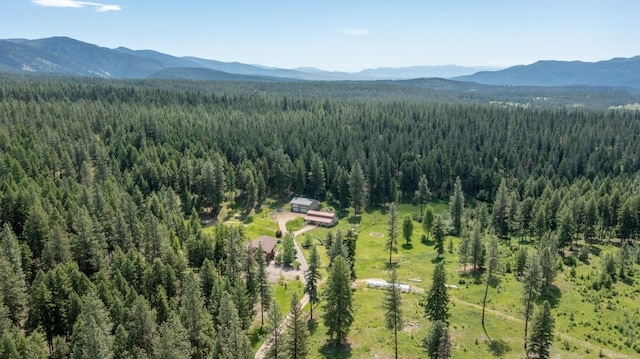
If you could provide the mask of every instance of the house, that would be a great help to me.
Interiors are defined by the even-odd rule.
[[[300,197],[295,197],[290,201],[291,207],[291,212],[306,213],[311,210],[317,210],[319,206],[318,200]]]
[[[266,263],[270,263],[275,257],[275,248],[277,243],[277,239],[269,236],[262,236],[253,240],[250,244],[252,248],[256,250],[262,245],[262,249],[265,255]]]
[[[337,224],[338,220],[337,216],[335,213],[315,211],[313,210],[309,210],[304,218],[307,223],[325,227],[331,227]]]

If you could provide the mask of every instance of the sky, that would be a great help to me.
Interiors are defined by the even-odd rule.
[[[541,60],[576,60],[593,62],[618,57],[640,56],[640,1],[636,0],[410,0],[322,0],[105,0],[89,1],[67,0],[0,0],[0,39],[19,38],[35,39],[56,36],[65,36],[101,46],[112,48],[123,46],[135,50],[150,49],[177,56],[191,56],[228,62],[234,61],[282,68],[315,67],[324,70],[354,72],[368,68],[415,66],[422,65],[506,66],[531,63]]]

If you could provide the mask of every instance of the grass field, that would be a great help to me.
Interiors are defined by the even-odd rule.
[[[551,290],[542,298],[550,301],[556,324],[552,356],[560,358],[638,358],[640,354],[634,348],[640,349],[640,285],[631,276],[613,283],[611,289],[593,290],[593,283],[600,270],[600,260],[604,254],[616,251],[616,244],[597,243],[592,245],[589,263],[577,262],[573,270],[568,266],[562,266]],[[444,254],[448,284],[458,287],[449,289],[450,298],[452,358],[521,358],[526,355],[523,348],[524,324],[520,301],[522,285],[513,273],[500,272],[498,284],[489,288],[486,325],[491,341],[485,335],[480,324],[485,278],[482,274],[463,273],[463,266],[459,264],[457,252],[460,239],[456,237],[447,237],[444,243],[453,242],[454,252]],[[337,226],[331,229],[317,228],[307,233],[319,244],[325,240],[328,231],[346,230],[354,226],[359,232],[356,254],[356,272],[358,278],[354,292],[355,321],[348,337],[348,344],[337,348],[326,344],[326,330],[321,321],[322,309],[313,310],[317,319],[311,323],[310,358],[393,358],[393,334],[384,327],[381,290],[366,288],[365,280],[371,278],[387,279],[389,253],[384,249],[388,227],[388,215],[383,209],[377,209],[355,217],[343,217]],[[419,223],[414,223],[412,242],[408,245],[399,237],[399,251],[392,256],[400,280],[414,287],[414,292],[403,295],[404,329],[399,335],[399,352],[401,358],[426,358],[422,343],[430,325],[419,302],[430,284],[434,265],[437,260],[432,242],[420,243],[423,232]],[[510,248],[505,240],[500,246],[502,269],[510,262],[513,269],[518,243],[513,239]],[[407,204],[397,206],[400,220],[407,214],[419,214],[419,207]],[[437,215],[447,211],[446,203],[432,203]],[[318,246],[322,264],[326,266],[328,259],[325,246]],[[268,217],[254,222],[268,228]],[[308,259],[310,249],[303,249]],[[631,267],[638,273],[638,264]],[[283,296],[291,295],[286,291]]]

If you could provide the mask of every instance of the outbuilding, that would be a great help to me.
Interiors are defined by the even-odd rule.
[[[317,211],[309,210],[304,218],[307,223],[325,227],[331,227],[337,224],[338,220],[336,213],[326,212]]]
[[[295,197],[290,201],[291,207],[291,211],[299,213],[306,213],[311,210],[317,210],[319,206],[319,201],[314,199],[307,198],[301,197]]]

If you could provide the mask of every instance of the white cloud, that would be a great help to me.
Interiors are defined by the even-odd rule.
[[[81,8],[87,6],[94,7],[96,12],[118,11],[123,9],[120,5],[97,3],[95,2],[90,2],[74,0],[32,0],[33,3],[40,6],[51,7]]]
[[[337,31],[337,33],[350,36],[364,36],[370,34],[369,30],[364,29],[352,28],[348,28],[346,29],[342,29]]]

